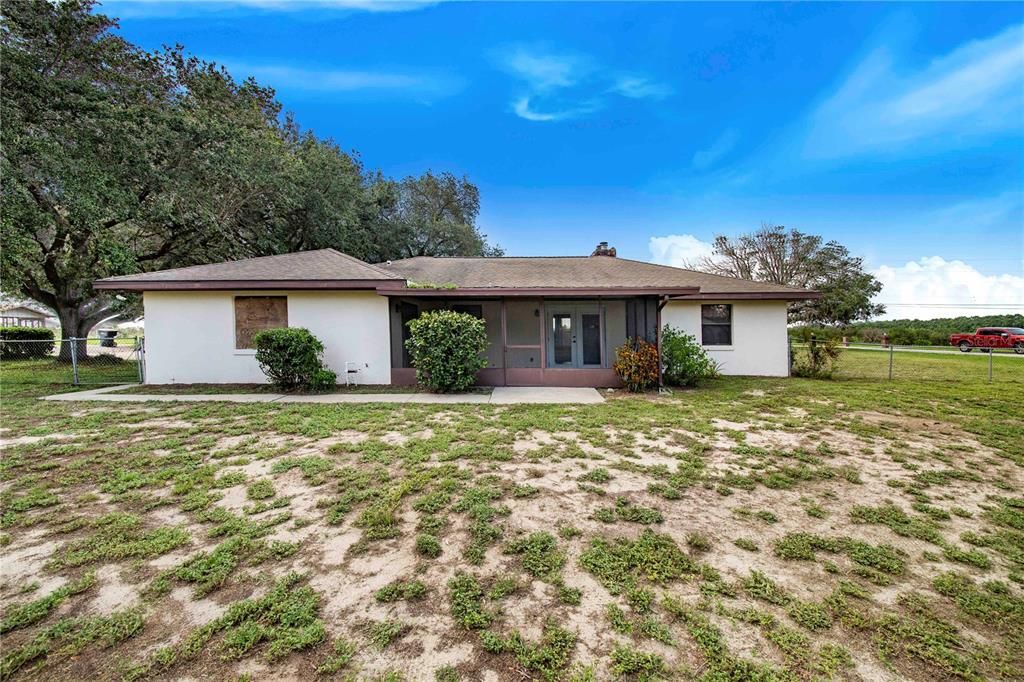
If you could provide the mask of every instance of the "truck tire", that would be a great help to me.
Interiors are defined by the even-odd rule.
[[[971,344],[965,340],[959,343],[959,350],[962,352],[967,353],[971,352],[972,348]]]
[[[1024,342],[1018,342],[1014,344],[1013,350],[1015,354],[1024,354]]]

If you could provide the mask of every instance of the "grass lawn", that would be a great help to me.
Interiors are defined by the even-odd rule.
[[[904,380],[988,381],[990,357],[988,353],[952,354],[918,353],[897,351],[892,354],[893,378]],[[867,378],[888,379],[890,357],[888,352],[857,349],[841,349],[837,376],[844,378]],[[993,381],[1024,383],[1024,357],[1011,354],[995,354],[991,356]]]
[[[200,403],[54,403],[35,400],[67,385],[18,383],[39,368],[0,364],[2,418],[0,679],[147,679],[588,680],[1019,679],[1024,666],[1024,457],[1020,361],[1010,359],[993,384],[968,371],[953,381],[921,380],[929,364],[896,381],[732,379],[665,397],[622,395],[599,405],[299,405]]]

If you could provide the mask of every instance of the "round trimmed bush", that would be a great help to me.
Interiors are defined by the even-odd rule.
[[[253,342],[256,348],[256,358],[261,368],[273,385],[285,391],[302,390],[328,390],[336,385],[336,374],[323,366],[321,357],[324,349],[322,342],[306,328],[281,328],[262,331],[253,336]]]
[[[458,392],[467,390],[475,383],[477,373],[487,365],[487,360],[483,355],[488,345],[485,322],[471,315],[447,310],[427,311],[409,322],[410,338],[405,342],[420,385],[437,392]]]

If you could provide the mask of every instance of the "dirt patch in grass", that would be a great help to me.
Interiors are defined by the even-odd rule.
[[[706,673],[739,680],[772,670],[799,679],[1010,679],[1024,664],[1018,617],[1023,599],[1021,434],[994,397],[978,392],[953,415],[923,389],[905,394],[782,381],[728,380],[723,387],[659,397],[624,396],[596,406],[363,406],[170,404],[141,411],[99,406],[76,423],[71,405],[14,402],[0,489],[5,652],[12,677],[176,679],[311,679],[321,669],[342,677],[430,680],[438,670],[455,669],[464,680],[678,678]],[[70,589],[93,573],[95,584],[79,593]],[[901,416],[898,405],[913,403],[913,416]]]

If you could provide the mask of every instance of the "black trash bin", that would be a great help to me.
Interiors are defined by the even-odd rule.
[[[115,347],[115,338],[118,332],[115,330],[100,330],[99,333],[101,347]]]

